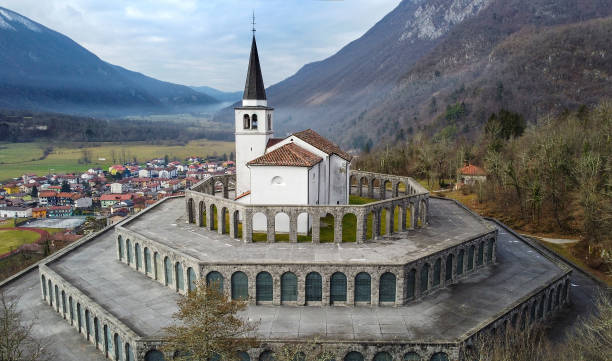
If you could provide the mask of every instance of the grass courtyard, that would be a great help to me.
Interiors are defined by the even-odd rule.
[[[320,243],[331,243],[334,239],[334,220],[332,215],[328,214],[320,219],[321,224],[320,231]],[[343,242],[355,242],[356,238],[357,220],[355,215],[346,215],[343,219],[343,231],[342,238]],[[373,199],[351,195],[349,199],[351,205],[356,205],[365,204],[378,201]],[[253,232],[253,242],[267,242],[267,233]],[[372,239],[372,225],[373,215],[369,214],[367,220],[367,224],[366,239]],[[387,234],[386,220],[387,212],[383,209],[381,217],[381,235]],[[289,242],[289,234],[285,233],[275,233],[275,242]],[[310,231],[308,234],[298,234],[298,242],[312,242],[312,235]],[[396,231],[399,229],[399,212],[397,206],[394,215],[393,226]],[[225,228],[224,233],[229,233],[230,222],[228,213],[225,214]],[[216,208],[214,211],[213,227],[214,231],[218,229],[218,218]],[[242,238],[242,223],[238,223],[238,238]],[[406,225],[410,225],[410,215],[407,211],[406,218]],[[206,226],[207,218],[205,215],[204,220],[204,226]]]
[[[18,230],[4,230],[0,229],[0,254],[3,254],[9,252],[18,248],[23,244],[32,243],[36,241],[40,238],[40,234],[34,231]]]

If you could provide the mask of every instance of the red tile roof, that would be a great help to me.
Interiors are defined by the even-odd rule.
[[[461,175],[482,176],[486,175],[486,172],[481,168],[470,164],[465,166],[460,169],[460,173]]]
[[[270,138],[267,143],[266,148],[266,149],[275,145],[276,144],[277,144],[283,140],[285,139],[283,138]]]
[[[38,195],[39,198],[52,197],[56,197],[58,193],[54,191],[40,191]]]
[[[313,166],[321,161],[323,159],[293,143],[290,143],[263,155],[247,163],[249,165],[278,166],[286,166],[309,167]]]
[[[328,154],[335,154],[344,159],[349,161],[353,158],[349,154],[345,152],[338,146],[332,142],[317,133],[311,129],[307,129],[293,134],[292,135],[306,142],[320,150]]]
[[[246,196],[251,194],[251,193],[250,189],[249,191],[247,191],[236,197],[235,200],[237,200],[242,198]]]

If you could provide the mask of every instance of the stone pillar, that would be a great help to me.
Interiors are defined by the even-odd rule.
[[[448,255],[445,257],[441,257],[440,276],[440,288],[441,288],[445,287],[447,282],[451,283],[452,281],[453,280],[447,281],[446,280],[446,266]]]
[[[272,303],[277,306],[281,305],[281,281],[279,273],[275,272],[272,272],[271,275],[272,275],[273,283],[273,294]]]
[[[315,213],[313,216],[312,227],[312,242],[315,243],[320,243],[320,215]]]
[[[369,178],[367,179],[368,183],[368,197],[373,199],[374,197],[374,179]]]
[[[382,179],[384,180],[380,180],[379,185],[379,199],[382,200],[386,199],[386,180]]]
[[[252,305],[256,305],[256,272],[250,273],[252,272],[248,272],[247,274],[248,282],[248,303]],[[230,283],[230,289],[231,287],[231,281]]]
[[[297,234],[297,230],[298,226],[297,222],[298,214],[295,212],[290,212],[289,217],[290,221],[289,226],[289,239],[291,243],[297,243],[298,239]]]
[[[322,272],[321,274],[322,280],[322,305],[330,305],[330,280],[331,274],[327,274]]]
[[[347,294],[346,305],[351,305],[351,306],[355,304],[354,296],[355,292],[355,274],[349,273],[345,273],[345,274],[347,278]]]
[[[343,223],[342,224],[343,218],[343,214],[339,212],[334,212],[334,242],[337,243],[342,243]]]
[[[363,190],[362,185],[361,178],[359,178],[358,183],[358,194],[361,198],[363,195]]]
[[[377,306],[380,304],[379,300],[380,278],[381,274],[377,272],[378,273],[372,273],[371,276],[371,304],[375,306]]]
[[[415,203],[410,203],[410,230],[415,230],[416,228],[416,221],[417,217],[416,212],[416,208],[414,204]]]
[[[364,243],[366,239],[367,233],[367,214],[357,214],[356,235],[356,242],[359,243]]]
[[[305,274],[300,273],[296,273],[297,279],[298,277],[297,283],[298,281],[297,287],[298,285],[297,305],[302,306],[306,305],[305,304]]]
[[[252,235],[253,231],[252,218],[252,212],[249,210],[245,210],[244,214],[243,215],[242,236],[244,242],[251,243],[253,240]]]
[[[398,224],[399,231],[402,232],[406,231],[406,205],[407,204],[403,203],[399,205]]]
[[[379,209],[374,209],[373,211],[372,224],[372,238],[377,241],[380,237],[380,232],[381,210]]]
[[[213,231],[214,219],[214,214],[211,209],[213,205],[209,205],[209,207],[207,211],[208,220],[207,223],[207,227],[206,227],[209,231]],[[218,208],[217,209],[218,211]]]
[[[390,235],[394,233],[394,210],[395,212],[393,205],[391,205],[391,208],[387,209],[386,220],[386,227],[387,235]]]
[[[267,226],[267,242],[275,242],[275,215],[270,212],[266,212]]]
[[[405,293],[405,284],[406,280],[405,275],[405,269],[402,268],[399,272],[396,273],[396,299],[395,306],[400,306],[404,305],[406,296]]]
[[[238,232],[237,227],[237,221],[235,215],[235,210],[229,210],[229,234],[232,239],[236,238]]]
[[[228,199],[229,197],[229,183],[227,179],[223,182],[223,198]]]
[[[219,234],[223,234],[224,232],[226,222],[225,221],[225,215],[223,211],[224,208],[221,206],[217,206],[217,231]]]
[[[194,200],[194,207],[197,211],[198,212],[194,211],[195,220],[196,224],[198,227],[202,227],[202,208],[200,207],[200,203],[204,204],[202,203],[204,202],[198,201],[196,206],[195,202],[196,203]]]

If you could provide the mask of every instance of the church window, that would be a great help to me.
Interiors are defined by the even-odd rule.
[[[272,276],[267,272],[262,272],[257,275],[256,280],[256,301],[260,302],[261,301],[273,301],[273,285]]]
[[[333,304],[337,302],[346,302],[347,294],[347,281],[346,277],[343,273],[337,272],[332,275],[330,283],[330,293],[331,303]]]
[[[248,114],[245,114],[243,118],[243,129],[250,129],[250,118]]]
[[[319,273],[311,272],[306,277],[306,301],[312,301],[314,302],[322,300],[322,279]]]
[[[286,272],[281,277],[281,302],[293,301],[297,301],[297,295],[298,291],[297,286],[297,278],[295,274],[291,272]]]
[[[274,185],[283,185],[284,183],[284,182],[283,178],[279,176],[276,176],[272,178],[272,182],[270,182]]]
[[[371,302],[371,276],[367,273],[363,272],[358,274],[355,278],[355,302]]]
[[[379,292],[379,298],[380,302],[395,302],[396,292],[396,277],[394,274],[387,272],[382,275],[380,279]]]
[[[252,116],[252,123],[251,125],[253,126],[250,128],[255,130],[258,129],[258,121],[257,116],[258,115],[254,114]]]

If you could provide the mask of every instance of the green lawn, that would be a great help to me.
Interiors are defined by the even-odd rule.
[[[321,243],[328,243],[333,242],[334,237],[333,222],[334,224],[333,216],[328,215],[321,218],[320,239]],[[356,228],[357,218],[353,215],[346,215],[343,220],[343,234],[342,236],[343,242],[354,242],[356,238]],[[368,198],[350,195],[350,204],[356,205],[365,204],[378,201],[377,200]],[[267,242],[267,233],[253,232],[253,242]],[[372,239],[372,214],[368,215],[366,239]],[[387,234],[386,225],[386,210],[383,210],[381,218],[381,235]],[[275,242],[289,242],[289,234],[275,234]],[[309,235],[298,234],[298,242],[312,242],[312,235],[309,231]],[[397,207],[394,216],[394,229],[398,230],[399,214]],[[214,218],[214,224],[213,229],[217,230],[218,224],[217,214],[215,209]],[[226,213],[226,224],[225,233],[229,233],[229,214]],[[238,238],[242,238],[242,223],[238,223]],[[410,225],[410,218],[408,213],[406,224]],[[206,225],[206,220],[204,226]]]
[[[4,230],[0,232],[0,255],[16,249],[20,247],[21,245],[34,242],[40,238],[40,236],[37,232],[22,230]]]
[[[115,161],[119,163],[122,158],[132,162],[135,157],[140,163],[154,158],[163,158],[166,154],[172,159],[176,158],[182,160],[193,155],[204,157],[208,156],[228,154],[236,150],[233,142],[211,141],[202,139],[191,141],[185,145],[150,144],[145,142],[89,143],[76,143],[72,142],[58,143],[0,143],[0,181],[20,176],[25,173],[34,173],[40,175],[48,174],[51,170],[56,173],[63,173],[83,171],[93,167],[107,168],[113,164],[113,151],[115,156]],[[86,164],[81,162],[85,150],[91,155],[91,162]],[[41,160],[45,148],[50,147],[54,149],[45,159]]]

